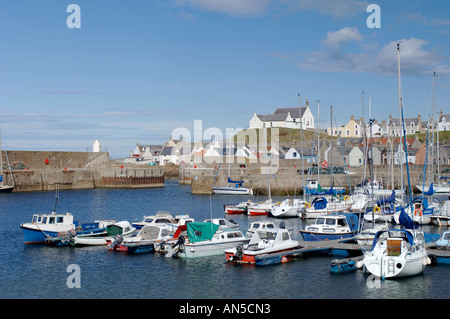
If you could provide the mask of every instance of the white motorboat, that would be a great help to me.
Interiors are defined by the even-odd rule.
[[[227,214],[246,214],[248,206],[252,204],[252,201],[250,200],[247,201],[238,203],[239,204],[225,204],[224,207],[224,213]]]
[[[240,245],[236,247],[225,250],[225,255],[228,262],[245,263],[250,263],[252,264],[257,263],[255,257],[263,255],[278,254],[291,251],[300,247],[300,243],[296,240],[292,240],[289,234],[289,230],[279,228],[277,229],[256,231],[253,235],[248,245]]]
[[[213,187],[213,191],[215,194],[230,195],[252,195],[254,191],[250,188],[244,187],[242,185],[238,186],[237,185],[235,186]]]
[[[126,237],[133,236],[136,230],[128,221],[122,221],[110,224],[106,226],[106,233],[102,236],[75,236],[71,238],[69,242],[73,246],[90,246],[107,245],[114,240],[114,237],[117,236]]]
[[[141,228],[136,235],[129,237],[116,236],[109,246],[109,250],[124,251],[130,253],[141,253],[150,252],[156,250],[156,246],[162,241],[166,242],[172,238],[171,234],[167,228],[163,226],[156,226],[146,225]]]
[[[255,232],[258,231],[275,231],[278,229],[286,229],[284,222],[281,222],[280,225],[276,225],[273,221],[269,221],[263,220],[265,221],[260,221],[252,222],[246,232],[246,236],[251,237],[252,237]],[[294,227],[290,227],[288,230],[290,235],[292,234],[293,228]]]
[[[282,218],[289,217],[298,217],[299,213],[304,212],[302,211],[306,208],[305,203],[306,205],[307,201],[299,199],[286,199],[281,202],[278,202],[276,205],[272,206],[270,214],[274,217]]]
[[[235,230],[239,229],[239,225],[232,219],[226,220],[228,219],[222,218],[213,218],[211,219],[207,219],[203,221],[205,222],[209,222],[214,224],[219,225],[219,230],[225,231],[230,230]]]
[[[366,194],[362,193],[358,193],[360,194],[353,194],[349,196],[344,196],[344,202],[347,204],[351,204],[351,210],[355,212],[358,212],[365,211],[369,203],[372,201],[370,196]]]
[[[137,229],[139,229],[146,225],[160,226],[164,226],[165,224],[169,224],[173,223],[174,218],[171,214],[165,211],[159,211],[155,214],[157,215],[144,216],[143,220],[139,222],[133,223],[131,225]]]
[[[430,263],[427,254],[423,231],[419,230],[401,229],[388,229],[390,230],[379,231],[375,236],[371,250],[365,252],[363,256],[364,267],[373,275],[383,278],[392,278],[410,276],[416,275],[422,273],[425,266]]]
[[[170,222],[165,224],[166,225],[161,225],[160,223],[156,223],[156,226],[164,227],[169,230],[170,233],[175,233],[179,226],[185,225],[189,223],[196,221],[187,214],[183,214],[185,215],[175,215],[175,216]]]
[[[166,245],[167,254],[164,256],[171,257],[192,258],[219,255],[223,254],[225,249],[249,243],[250,239],[245,237],[239,230],[223,231],[219,230],[219,225],[207,222],[196,222],[187,224],[187,238],[180,236],[177,245]]]
[[[401,195],[402,193],[405,194],[405,190],[397,189],[393,190],[389,189],[385,189],[381,186],[377,180],[365,180],[362,184],[354,188],[354,193],[357,194],[368,194],[369,196],[382,197],[389,197],[392,193],[394,190],[395,195]]]
[[[262,202],[250,204],[247,209],[247,214],[251,216],[267,216],[271,211],[273,206],[275,205],[271,199]]]
[[[371,246],[375,237],[376,233],[383,230],[387,230],[388,226],[384,224],[376,224],[372,226],[374,227],[368,226],[368,227],[361,230],[356,237],[357,243],[361,246]]]
[[[446,200],[443,204],[441,208],[440,213],[432,215],[431,217],[431,223],[437,226],[450,226],[450,200]]]
[[[316,197],[309,206],[307,203],[305,210],[301,213],[299,213],[299,217],[306,219],[314,219],[322,215],[331,213],[340,212],[347,212],[351,207],[353,205],[344,201],[339,201],[334,197],[332,197],[333,202],[329,202],[325,197]]]

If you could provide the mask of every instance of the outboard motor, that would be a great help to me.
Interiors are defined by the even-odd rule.
[[[236,251],[234,255],[234,256],[231,257],[230,261],[239,261],[243,259],[244,252],[244,249],[242,245],[240,245],[236,247]]]
[[[123,242],[123,237],[119,234],[115,236],[113,241],[111,243],[109,247],[112,249],[116,248],[114,247],[116,246]]]
[[[165,256],[169,258],[176,255],[183,247],[185,242],[185,239],[183,235],[180,235],[178,238],[177,242],[171,245],[167,245],[167,252]]]
[[[229,222],[234,224],[237,225],[237,224],[233,219],[229,219]]]
[[[73,230],[69,230],[66,235],[62,238],[61,242],[64,243],[68,242],[73,238],[76,236],[76,232]]]
[[[285,229],[286,227],[285,226],[285,222],[283,221],[281,221],[279,226],[281,229]]]
[[[184,244],[185,243],[185,239],[183,235],[180,235],[178,238],[177,242],[171,246],[173,247],[171,248],[174,248],[178,246],[179,246],[180,249]]]

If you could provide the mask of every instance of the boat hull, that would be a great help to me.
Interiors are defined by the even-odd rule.
[[[367,270],[373,274],[382,278],[395,278],[413,276],[422,273],[424,268],[426,264],[425,260],[427,256],[426,252],[423,252],[419,254],[412,255],[406,260],[404,256],[400,257],[387,257],[379,259],[364,258],[364,264]]]
[[[14,187],[15,186],[4,186],[0,187],[0,194],[3,193],[11,193],[13,191]]]
[[[232,195],[248,195],[252,194],[252,190],[248,188],[244,188],[226,187],[213,187],[213,191],[215,194]]]
[[[23,231],[24,239],[25,244],[44,243],[46,238],[52,238],[57,237],[58,232],[46,231],[44,232],[40,230],[36,230],[23,227],[22,226]]]
[[[432,223],[433,224],[437,226],[446,226],[446,227],[450,226],[450,217],[448,216],[434,216],[430,218]]]
[[[218,255],[222,255],[226,249],[232,248],[241,245],[247,244],[250,239],[246,239],[242,240],[232,241],[221,243],[202,243],[186,244],[184,247],[183,252],[179,255],[184,258],[193,258],[211,256]]]
[[[267,216],[269,214],[270,210],[266,209],[248,209],[247,214],[251,216]]]
[[[306,241],[317,241],[330,240],[349,239],[355,236],[355,232],[339,233],[325,233],[311,232],[302,230],[300,232],[305,242]]]
[[[70,230],[74,228],[70,226],[63,228],[58,229],[57,231],[55,230],[42,229],[32,224],[31,226],[21,225],[20,227],[22,228],[23,232],[24,240],[25,244],[45,243],[46,238],[53,238],[58,237],[58,236],[61,232],[65,232]]]
[[[225,251],[225,255],[227,262],[235,263],[250,264],[258,264],[258,257],[263,255],[270,260],[270,257],[280,257],[276,259],[281,261],[281,259],[286,256],[283,256],[283,253],[288,253],[296,249],[300,248],[299,243],[293,243],[284,247],[264,249],[259,251],[244,251],[243,257],[238,260],[234,258],[236,249],[228,251]],[[263,261],[261,264],[265,264]]]

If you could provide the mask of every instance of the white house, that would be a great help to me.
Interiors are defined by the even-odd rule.
[[[363,165],[364,165],[364,154],[362,150],[358,147],[353,147],[348,154],[348,165],[351,167],[359,167]]]
[[[450,131],[450,114],[443,114],[442,110],[440,113],[438,124],[438,130],[441,131]]]
[[[300,121],[303,129],[314,128],[314,117],[309,107],[309,103],[307,99],[305,107],[283,108],[277,108],[273,114],[263,115],[259,115],[255,112],[249,122],[249,128],[268,128],[272,127],[293,128],[300,128]]]

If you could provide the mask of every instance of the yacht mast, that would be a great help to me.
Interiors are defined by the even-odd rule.
[[[398,91],[399,113],[399,126],[402,127],[400,124],[401,123],[402,115],[402,104],[401,89],[401,85],[400,64],[400,43],[397,43],[397,53],[398,75]],[[399,160],[401,179],[400,177],[401,183],[401,190],[405,189],[404,188],[403,173],[403,168],[401,156],[403,152],[403,149],[401,141],[401,135],[399,130],[399,136],[400,140],[399,144],[398,159]],[[401,191],[401,199],[403,203],[403,191]]]

